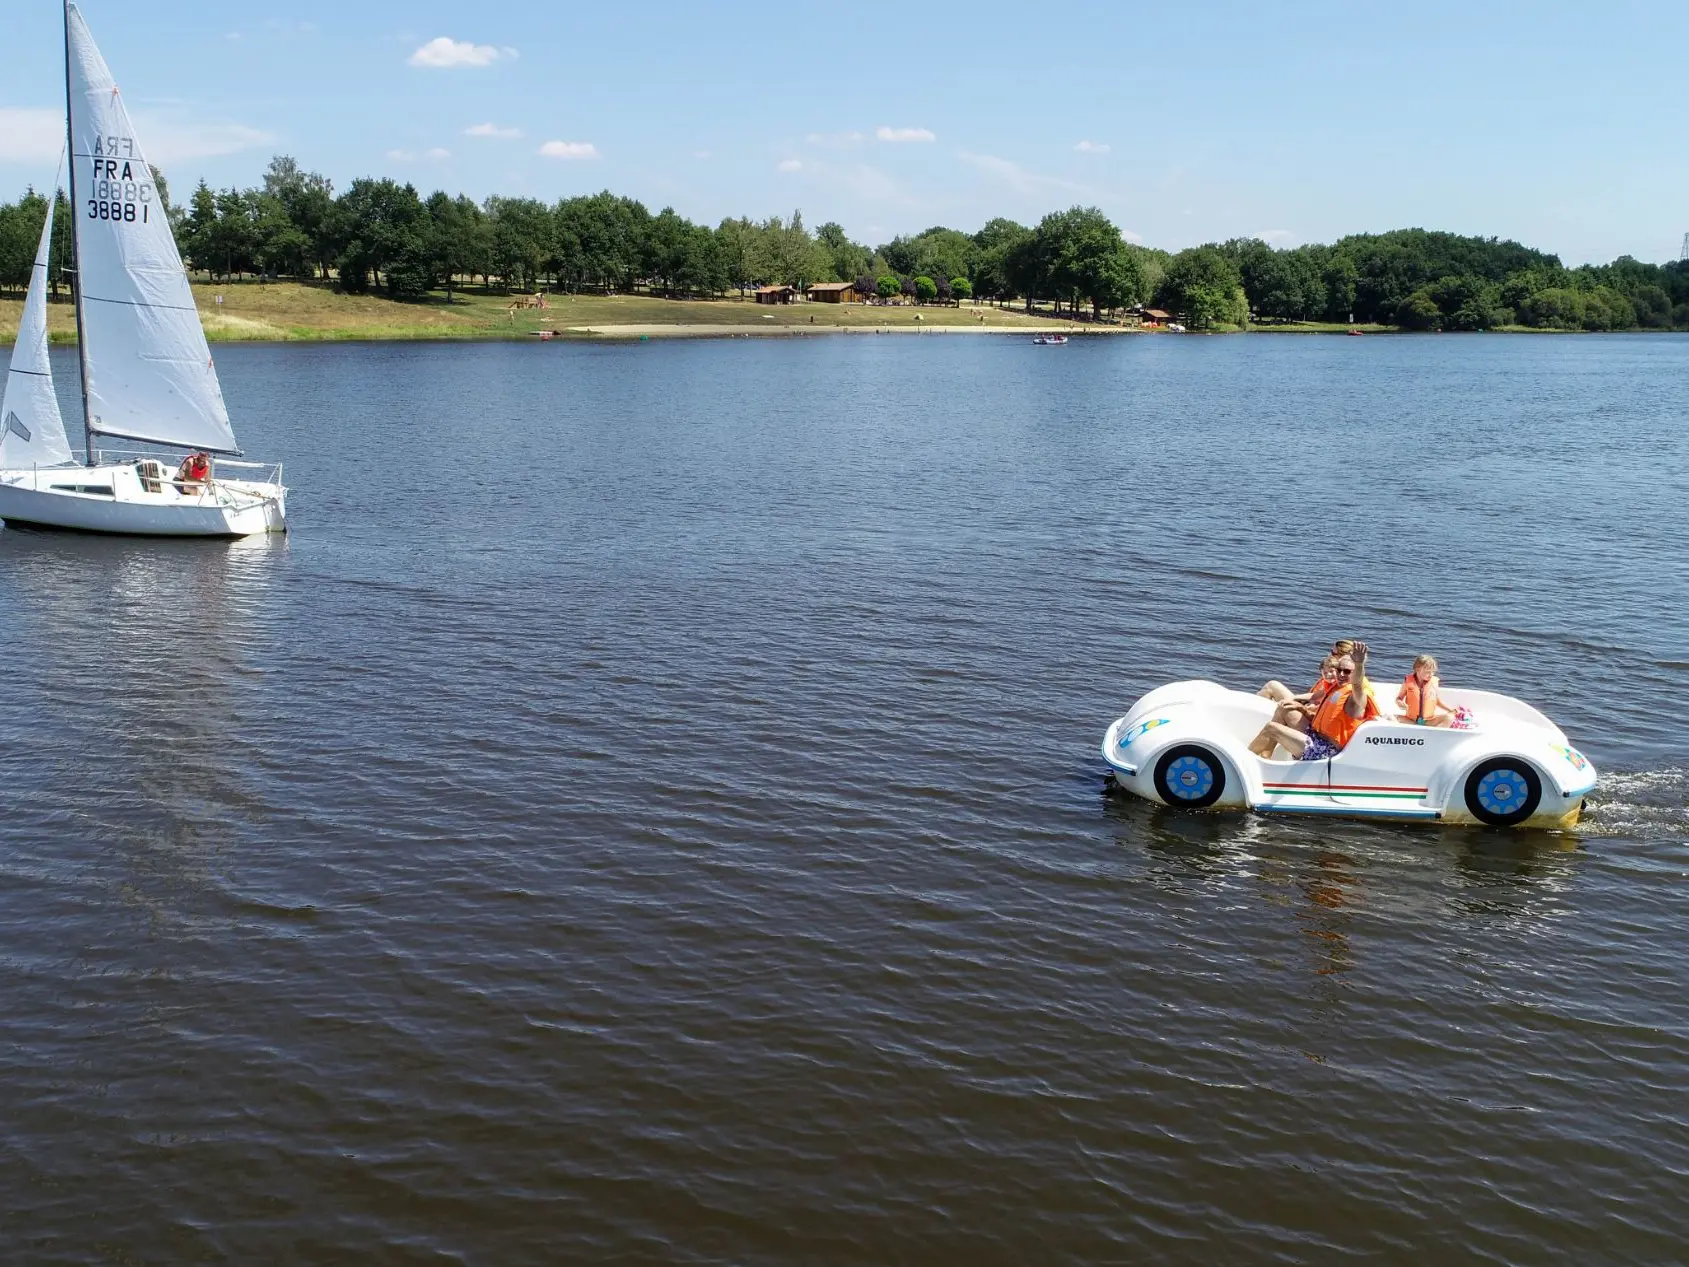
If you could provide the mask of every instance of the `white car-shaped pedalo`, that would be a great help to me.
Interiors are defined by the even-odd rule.
[[[1313,761],[1259,758],[1247,746],[1275,712],[1268,699],[1205,680],[1174,682],[1151,691],[1108,728],[1101,748],[1118,786],[1145,799],[1177,807],[1238,809],[1504,826],[1570,827],[1578,820],[1584,796],[1596,786],[1596,770],[1553,722],[1528,704],[1498,693],[1444,687],[1441,701],[1471,710],[1471,729],[1422,726],[1395,719],[1394,683],[1372,682],[1383,717],[1363,723],[1343,750],[1332,758]]]

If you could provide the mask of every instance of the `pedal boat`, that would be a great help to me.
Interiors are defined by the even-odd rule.
[[[1148,800],[1186,809],[1225,809],[1513,827],[1564,828],[1577,823],[1585,797],[1597,784],[1597,771],[1552,721],[1527,703],[1495,692],[1444,687],[1440,696],[1448,705],[1468,707],[1475,722],[1470,730],[1423,726],[1399,720],[1393,708],[1394,682],[1374,681],[1386,717],[1363,723],[1343,751],[1326,760],[1261,759],[1246,747],[1275,711],[1271,701],[1209,680],[1175,682],[1150,691],[1107,729],[1101,751],[1119,788]]]

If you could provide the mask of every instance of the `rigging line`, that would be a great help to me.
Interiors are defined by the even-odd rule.
[[[51,378],[50,371],[32,371],[14,368],[9,370],[10,373]]]
[[[164,309],[168,310],[198,312],[195,306],[174,305],[101,297],[87,294],[84,298],[85,302],[93,302],[131,306],[139,308]]]

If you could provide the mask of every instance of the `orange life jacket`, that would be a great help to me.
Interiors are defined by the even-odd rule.
[[[1327,695],[1316,713],[1312,723],[1312,730],[1340,749],[1344,748],[1362,723],[1381,716],[1371,691],[1366,694],[1364,714],[1361,718],[1352,717],[1346,710],[1346,704],[1352,693],[1352,683],[1343,683]]]
[[[1435,717],[1438,710],[1437,689],[1438,679],[1435,675],[1422,689],[1415,673],[1409,673],[1397,698],[1397,702],[1402,711],[1403,720],[1416,724],[1424,724]]]
[[[1308,696],[1308,703],[1317,709],[1336,684],[1333,680],[1328,680],[1322,676],[1310,689]]]

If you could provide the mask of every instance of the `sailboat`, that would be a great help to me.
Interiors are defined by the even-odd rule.
[[[46,294],[52,211],[51,202],[33,268],[0,411],[0,517],[9,525],[153,536],[234,537],[286,530],[281,465],[243,461],[170,224],[116,84],[76,5],[65,3],[65,27],[70,179],[80,380],[87,435],[83,465],[74,463],[54,390],[47,348]],[[190,451],[183,463],[148,451],[95,449],[96,436]],[[228,469],[255,473],[251,478],[230,477]]]

